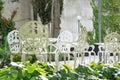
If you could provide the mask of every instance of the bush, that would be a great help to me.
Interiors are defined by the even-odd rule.
[[[60,70],[58,71],[56,71],[55,67],[51,65],[46,63],[42,63],[36,62],[32,64],[31,63],[27,61],[28,62],[20,63],[10,63],[12,64],[6,67],[1,69],[0,72],[0,80],[80,80],[78,79],[83,80],[104,80],[102,79],[107,80],[120,80],[120,73],[119,75],[120,67],[120,63],[118,62],[116,62],[112,64],[108,65],[101,63],[96,63],[92,62],[89,66],[80,65],[76,68],[74,70],[71,66],[64,64],[66,65],[61,66]]]
[[[0,0],[0,36],[2,36],[2,38],[0,42],[0,48],[3,50],[0,54],[1,57],[0,58],[2,60],[0,64],[1,66],[0,67],[2,67],[9,64],[10,60],[10,52],[7,42],[7,34],[11,31],[15,29],[15,22],[13,20],[17,12],[16,10],[13,11],[10,17],[11,18],[6,19],[6,18],[2,16],[2,11],[4,3],[3,4],[2,0]]]

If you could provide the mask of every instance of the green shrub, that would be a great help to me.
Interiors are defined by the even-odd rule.
[[[13,62],[21,62],[21,54],[14,54],[13,58]]]
[[[83,65],[79,65],[78,67],[74,69],[70,66],[65,64],[66,65],[61,66],[59,70],[57,72],[55,68],[55,67],[51,65],[46,63],[42,63],[36,62],[32,64],[28,61],[27,62],[19,63],[10,63],[12,64],[4,68],[1,68],[0,71],[0,80],[120,80],[120,69],[118,64],[119,64],[118,62],[112,63],[114,64],[107,65],[102,63],[98,63],[92,62],[89,66],[87,65],[88,66]],[[116,65],[117,63],[117,67]]]
[[[0,66],[1,67],[8,65],[10,61],[10,52],[7,41],[7,34],[11,31],[15,29],[15,22],[13,20],[17,12],[16,10],[13,11],[10,17],[11,18],[6,19],[6,18],[2,16],[2,12],[3,6],[4,4],[2,0],[0,0],[0,36],[2,36],[2,40],[0,42],[0,48],[3,50],[0,54],[0,58],[2,62],[0,64],[1,65],[3,66]]]

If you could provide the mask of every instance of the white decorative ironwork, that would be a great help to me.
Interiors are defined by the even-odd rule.
[[[9,34],[8,32],[7,39],[11,53],[14,54],[19,53],[21,48],[20,47],[20,43],[19,39],[18,32],[17,30],[15,30],[11,31]]]
[[[64,31],[61,33],[60,34],[58,37],[57,44],[59,52],[60,53],[64,53],[64,60],[66,64],[66,54],[68,54],[68,60],[70,60],[70,56],[69,52],[70,54],[70,49],[72,45],[71,43],[73,42],[73,36],[71,32],[69,31]]]
[[[81,29],[77,42],[77,44],[74,51],[73,52],[75,58],[74,61],[74,68],[76,64],[77,56],[75,55],[79,54],[83,57],[81,59],[81,63],[84,61],[84,59],[83,61],[84,55],[82,53],[85,47],[87,40],[87,31],[86,27],[81,27]]]
[[[109,59],[110,55],[110,53],[113,53],[114,57],[114,61],[116,61],[116,55],[118,52],[118,61],[119,59],[120,55],[119,57],[120,49],[120,36],[117,32],[113,32],[109,34],[104,38],[105,49],[105,53],[103,57],[104,58],[104,62],[107,63]],[[109,55],[109,56],[108,57],[108,55]]]
[[[59,45],[58,46],[60,51],[64,52],[68,51],[66,52],[70,52],[71,43],[73,42],[73,36],[71,32],[69,31],[64,31],[61,33],[60,34],[58,37],[57,45],[58,43]]]
[[[19,32],[20,39],[22,44],[22,51],[23,55],[28,54],[36,54],[37,59],[42,60],[40,59],[45,57],[44,56],[40,57],[42,56],[38,54],[43,54],[47,53],[48,39],[48,28],[41,24],[43,23],[36,21],[29,21],[31,22],[27,22],[27,23],[20,27]],[[46,56],[48,55],[46,55],[44,60],[48,61],[47,60],[47,57]],[[24,57],[23,60],[24,61],[25,60],[25,56],[22,57]]]

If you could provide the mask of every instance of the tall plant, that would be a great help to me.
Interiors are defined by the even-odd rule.
[[[120,1],[118,0],[101,0],[101,7],[100,5],[101,9],[101,36],[102,42],[104,42],[104,38],[106,35],[107,34],[110,32],[114,32],[117,31],[120,35],[120,23],[119,25],[120,17]],[[96,42],[98,42],[98,0],[91,0],[91,5],[93,9],[93,16],[94,14],[93,20],[93,24],[95,32],[95,39],[91,38],[91,40],[94,40],[94,44]]]
[[[6,18],[2,16],[2,11],[4,3],[3,4],[2,0],[0,0],[0,36],[2,36],[2,42],[0,42],[0,58],[1,64],[0,62],[0,67],[2,67],[10,63],[8,62],[10,61],[9,58],[10,60],[9,56],[10,56],[9,52],[10,54],[9,49],[7,42],[7,34],[14,29],[15,29],[14,25],[15,27],[15,21],[14,23],[13,19],[15,16],[17,11],[15,10],[13,11],[10,18],[6,19]]]
[[[0,35],[2,35],[2,43],[0,44],[4,45],[5,41],[5,38],[10,31],[16,28],[14,27],[15,25],[15,21],[14,23],[13,19],[15,16],[17,11],[15,10],[13,11],[10,18],[6,19],[6,18],[2,16],[2,11],[4,3],[3,4],[2,0],[0,0]]]

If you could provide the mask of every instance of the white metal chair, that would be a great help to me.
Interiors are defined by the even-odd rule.
[[[9,45],[9,47],[11,54],[11,61],[13,61],[13,55],[16,54],[21,53],[21,47],[19,37],[18,33],[19,34],[17,30],[12,30],[14,31],[9,32],[7,36],[7,40]]]
[[[31,54],[35,54],[38,60],[41,61],[47,61],[48,49],[47,51],[48,43],[48,30],[46,26],[45,28],[44,24],[43,26],[41,22],[35,21],[32,21],[28,22],[22,26],[20,27],[19,31],[20,41],[22,45],[22,61],[28,60],[27,59],[27,55]]]
[[[113,53],[114,56],[112,57],[114,58],[112,62],[116,61],[116,56],[118,52],[118,61],[120,61],[120,36],[117,32],[113,32],[105,36],[104,40],[105,52],[104,57],[103,55],[104,63],[108,63],[110,59],[110,53]]]
[[[58,53],[59,51],[58,55],[59,57],[59,54],[63,53],[64,55],[64,63],[66,63],[66,53],[68,56],[68,62],[70,59],[70,54],[69,53],[71,52],[70,49],[72,45],[73,40],[73,36],[71,32],[69,31],[63,31],[63,33],[62,31],[58,37],[57,44],[56,44],[58,48]]]
[[[84,48],[87,42],[87,31],[86,27],[81,27],[81,31],[78,37],[77,44],[73,52],[74,56],[74,68],[76,66],[77,56],[77,54],[80,54],[81,56],[81,64],[83,64],[84,59],[84,55],[82,53],[84,50]],[[79,60],[80,62],[80,57]],[[78,55],[78,57],[79,57],[79,56]]]

